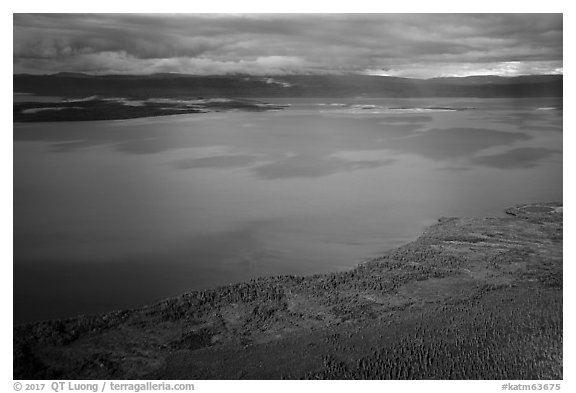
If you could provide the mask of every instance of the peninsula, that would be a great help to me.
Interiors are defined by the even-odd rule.
[[[416,240],[349,271],[308,277],[289,276],[267,277],[214,289],[191,292],[143,308],[69,319],[38,322],[14,327],[14,379],[397,379],[562,379],[562,265],[563,219],[561,203],[536,203],[507,208],[508,216],[495,218],[442,218]]]

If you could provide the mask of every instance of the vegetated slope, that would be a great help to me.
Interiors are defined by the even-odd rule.
[[[50,75],[40,75],[18,74],[13,76],[13,87],[15,92],[54,96],[81,97],[96,95],[104,97],[119,97],[141,99],[153,97],[348,97],[362,96],[371,97],[563,97],[563,75],[536,75],[504,78],[495,76],[460,78],[438,78],[426,80],[405,78],[348,74],[338,75],[292,75],[261,77],[242,75],[224,75],[202,76],[175,74],[129,75],[93,75],[63,73]]]
[[[558,203],[524,205],[506,211],[511,215],[505,218],[443,218],[415,241],[346,272],[305,277],[287,276],[264,278],[210,290],[192,292],[140,309],[55,321],[38,322],[14,328],[14,379],[75,378],[241,379],[289,378],[352,379],[562,379],[562,205]]]

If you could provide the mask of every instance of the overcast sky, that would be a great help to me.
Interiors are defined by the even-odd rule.
[[[15,73],[41,73],[68,72],[141,74],[168,72],[207,74],[245,73],[257,75],[276,75],[295,73],[349,72],[423,78],[442,76],[460,76],[490,74],[509,76],[525,74],[562,73],[562,14],[358,14],[258,14],[244,15],[222,14],[118,14],[63,14],[14,14],[13,64]]]

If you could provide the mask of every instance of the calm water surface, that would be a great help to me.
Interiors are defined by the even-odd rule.
[[[368,99],[275,99],[292,105],[285,111],[261,113],[232,112],[114,121],[14,124],[14,322],[87,314],[141,305],[193,289],[205,288],[272,274],[306,274],[344,270],[414,238],[440,216],[500,216],[505,207],[524,202],[562,200],[562,100],[549,99],[440,99],[418,100]],[[430,107],[475,108],[456,111],[416,109]]]

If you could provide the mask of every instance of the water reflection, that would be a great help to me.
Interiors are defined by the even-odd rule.
[[[504,207],[517,203],[562,199],[562,148],[561,113],[533,108],[553,106],[550,101],[474,100],[458,105],[475,106],[477,110],[425,113],[355,115],[320,113],[320,107],[309,102],[299,108],[273,113],[235,113],[175,116],[162,118],[76,123],[14,124],[14,275],[15,317],[17,321],[63,316],[137,306],[191,289],[214,286],[269,274],[306,274],[345,269],[413,238],[440,216],[499,215]],[[409,100],[371,100],[381,106],[409,106]],[[416,106],[447,106],[455,103],[417,101]]]
[[[28,246],[42,249],[43,244],[56,240],[65,248],[69,243],[53,237],[36,238],[33,245],[29,237],[15,236],[16,263],[14,269],[14,300],[14,317],[16,321],[52,318],[65,310],[65,315],[70,315],[109,310],[113,304],[115,308],[130,308],[142,304],[154,302],[171,295],[176,295],[194,289],[227,284],[233,281],[247,280],[259,274],[277,274],[286,270],[278,268],[273,250],[264,248],[257,234],[270,226],[268,222],[252,222],[227,231],[193,237],[184,242],[174,243],[163,249],[126,258],[112,257],[103,260],[95,256],[94,260],[72,260],[50,259],[41,255],[33,256],[25,250]]]
[[[561,154],[562,151],[545,148],[537,148],[527,147],[508,150],[504,153],[484,156],[474,157],[469,160],[473,164],[481,165],[503,169],[512,168],[528,168],[537,166],[541,161],[552,156]]]
[[[423,115],[414,115],[407,114],[400,116],[393,116],[395,115],[387,116],[382,119],[382,123],[425,123],[429,122],[433,120],[433,116]]]
[[[472,128],[448,128],[446,129],[433,129],[404,138],[393,139],[386,142],[386,147],[393,150],[404,153],[416,154],[422,157],[434,160],[448,160],[452,158],[472,155],[485,149],[497,146],[511,144],[516,142],[530,139],[531,137],[526,134],[517,132],[505,132],[488,129]]]
[[[319,157],[299,155],[289,157],[261,166],[252,169],[253,173],[264,179],[277,179],[288,178],[311,177],[318,177],[327,176],[336,173],[379,167],[392,164],[397,161],[396,159],[368,160],[353,161],[335,157]]]
[[[174,162],[175,166],[180,169],[207,168],[227,168],[244,167],[249,166],[262,159],[256,156],[240,155],[224,155],[222,156],[216,156],[197,158],[180,159]]]
[[[70,152],[95,147],[107,147],[119,152],[135,154],[155,154],[177,149],[230,145],[247,152],[257,152],[263,149],[273,152],[295,151],[298,155],[309,151],[316,155],[318,151],[325,150],[329,153],[343,149],[372,149],[382,138],[405,135],[420,128],[420,124],[382,124],[382,118],[334,118],[315,115],[292,116],[288,113],[275,115],[264,113],[259,121],[238,125],[238,119],[211,115],[192,115],[198,117],[190,122],[181,121],[191,117],[181,116],[168,117],[161,120],[153,119],[148,125],[140,120],[130,121],[66,123],[54,123],[38,125],[19,125],[15,128],[14,141],[48,141],[56,152]],[[240,113],[235,115],[240,118],[249,118],[254,115]]]

